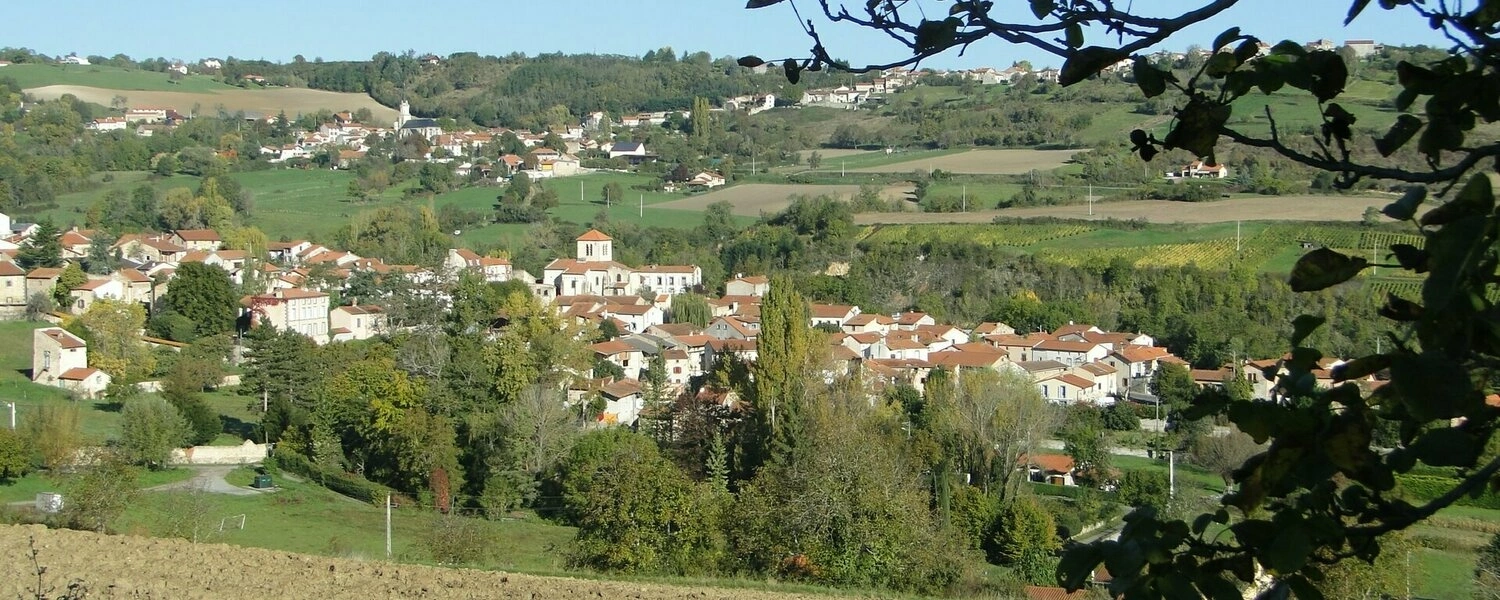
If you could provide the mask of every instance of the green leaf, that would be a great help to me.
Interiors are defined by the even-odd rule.
[[[1403,268],[1418,273],[1424,273],[1428,271],[1428,263],[1429,257],[1427,252],[1410,244],[1393,244],[1390,248],[1391,252]]]
[[[1398,82],[1403,88],[1416,94],[1429,95],[1437,93],[1442,85],[1442,78],[1431,70],[1417,66],[1405,61],[1400,61],[1397,66]]]
[[[1232,114],[1229,106],[1201,98],[1194,98],[1182,109],[1178,111],[1177,123],[1162,142],[1168,148],[1180,148],[1188,151],[1199,157],[1212,157],[1219,130]]]
[[[1308,54],[1307,58],[1308,66],[1313,77],[1313,82],[1309,89],[1320,102],[1326,102],[1335,98],[1342,93],[1346,85],[1348,77],[1347,67],[1339,54],[1331,51],[1315,51]]]
[[[1055,6],[1054,0],[1030,0],[1030,6],[1034,16],[1038,19],[1043,19],[1052,12]]]
[[[1125,55],[1116,49],[1094,46],[1088,46],[1072,52],[1061,68],[1059,83],[1064,86],[1068,86],[1088,78],[1098,73],[1106,67],[1120,61]]]
[[[1149,135],[1143,130],[1139,129],[1131,130],[1130,139],[1134,146],[1144,146],[1149,144]]]
[[[747,9],[756,9],[771,6],[781,2],[784,0],[748,0],[746,6]]]
[[[1418,140],[1418,151],[1427,156],[1430,160],[1435,161],[1439,160],[1443,151],[1451,151],[1459,149],[1463,144],[1465,137],[1463,129],[1451,118],[1439,118],[1430,116],[1426,128]]]
[[[1293,346],[1297,346],[1319,327],[1326,323],[1326,318],[1318,316],[1305,314],[1297,316],[1293,321],[1293,333],[1290,341]]]
[[[1422,306],[1388,292],[1386,304],[1381,307],[1378,312],[1382,317],[1399,322],[1408,322],[1420,320],[1424,311]]]
[[[1388,217],[1401,221],[1409,220],[1413,218],[1419,205],[1426,199],[1427,189],[1421,186],[1413,186],[1406,191],[1400,199],[1384,207],[1381,212]]]
[[[1284,580],[1298,600],[1324,600],[1324,596],[1322,592],[1305,577],[1298,575]]]
[[[1138,57],[1134,61],[1132,71],[1133,76],[1138,86],[1146,98],[1150,98],[1163,94],[1166,89],[1169,74],[1150,65],[1146,59]],[[1135,145],[1142,145],[1140,142]]]
[[[757,67],[762,65],[766,62],[757,56],[753,55],[748,55],[738,59],[737,63],[742,67],[751,68]]]
[[[1383,156],[1388,157],[1407,143],[1421,128],[1423,124],[1418,117],[1408,114],[1403,114],[1398,116],[1395,122],[1384,136],[1375,140],[1376,149]]]
[[[1430,430],[1418,438],[1410,447],[1412,452],[1417,459],[1430,466],[1437,467],[1470,467],[1477,456],[1479,447],[1467,432],[1451,427]]]
[[[1340,382],[1364,378],[1389,368],[1391,361],[1390,357],[1383,355],[1370,355],[1340,364],[1332,369],[1331,374],[1335,382]]]
[[[1205,598],[1212,600],[1241,600],[1243,596],[1237,587],[1217,574],[1207,573],[1194,582]]]
[[[1235,58],[1242,64],[1254,58],[1259,52],[1260,48],[1258,39],[1251,37],[1240,44],[1234,51]]]
[[[946,48],[952,45],[956,37],[957,29],[962,23],[956,18],[950,17],[939,21],[923,20],[917,27],[913,39],[915,48],[922,51]]]
[[[1419,222],[1424,226],[1443,225],[1468,216],[1486,216],[1494,209],[1495,201],[1492,184],[1489,176],[1484,174],[1473,175],[1454,199],[1435,208],[1422,216]]]
[[[1299,527],[1282,527],[1266,549],[1265,561],[1270,569],[1277,574],[1285,575],[1296,572],[1304,566],[1312,550],[1312,541],[1305,528]]]
[[[1285,56],[1302,57],[1307,55],[1307,52],[1303,45],[1289,40],[1283,40],[1272,47],[1270,53],[1274,56]]]
[[[1349,25],[1369,4],[1371,0],[1354,0],[1354,1],[1349,10],[1344,22],[1345,26]]]
[[[1099,547],[1089,544],[1085,544],[1072,547],[1064,552],[1056,570],[1056,574],[1060,585],[1065,588],[1071,590],[1080,588],[1088,582],[1097,566],[1103,561],[1104,557]]]
[[[1317,291],[1350,280],[1368,266],[1368,261],[1359,257],[1350,257],[1326,248],[1319,248],[1300,258],[1294,266],[1288,282],[1294,292]]]
[[[1214,40],[1211,50],[1216,52],[1227,45],[1240,37],[1240,27],[1231,27],[1218,35]]]
[[[798,83],[800,79],[801,67],[796,61],[791,60],[787,60],[783,62],[784,73],[789,83],[794,85]]]
[[[1240,63],[1234,54],[1226,52],[1220,52],[1213,55],[1207,62],[1205,68],[1205,73],[1211,77],[1217,78],[1221,78],[1227,75],[1238,67]]]
[[[1075,22],[1068,24],[1065,30],[1066,40],[1067,46],[1071,48],[1080,48],[1084,42],[1083,31],[1081,25]]]
[[[1419,355],[1399,354],[1392,357],[1391,369],[1391,380],[1399,398],[1409,414],[1419,422],[1425,422],[1459,416],[1458,406],[1472,390],[1468,374],[1464,367],[1439,353],[1426,352]]]

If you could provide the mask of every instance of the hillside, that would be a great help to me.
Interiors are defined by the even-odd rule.
[[[28,540],[35,540],[38,565],[45,567],[44,584],[60,593],[72,581],[79,580],[92,596],[171,598],[235,597],[334,598],[530,598],[534,599],[625,598],[648,600],[691,597],[731,600],[787,600],[820,597],[811,595],[550,577],[331,558],[221,545],[195,545],[185,540],[114,536],[32,526],[0,526],[0,573],[0,594],[10,598],[35,596],[36,574],[29,560]]]

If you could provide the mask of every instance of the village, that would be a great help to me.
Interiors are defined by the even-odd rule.
[[[68,291],[70,302],[59,309],[77,316],[101,299],[139,303],[148,310],[171,287],[174,274],[183,264],[200,263],[223,269],[234,283],[262,282],[261,292],[240,298],[239,310],[251,325],[296,332],[321,345],[395,334],[379,298],[351,298],[345,306],[331,303],[352,277],[364,271],[380,278],[402,278],[415,289],[437,290],[465,275],[490,283],[518,281],[567,322],[617,334],[589,346],[596,359],[616,365],[621,376],[576,376],[568,392],[569,404],[603,399],[599,423],[635,427],[646,409],[645,371],[654,359],[664,364],[669,395],[679,395],[729,355],[748,362],[756,361],[761,303],[772,285],[766,276],[739,275],[719,285],[703,281],[701,268],[691,265],[628,266],[614,260],[613,238],[596,229],[577,237],[574,256],[554,258],[539,275],[513,268],[509,260],[454,247],[439,268],[389,264],[307,241],[273,242],[264,256],[224,248],[219,233],[207,229],[121,236],[110,249],[122,259],[118,271],[92,277]],[[1042,398],[1057,404],[1108,405],[1120,400],[1154,403],[1148,382],[1163,364],[1187,365],[1145,333],[1105,331],[1086,324],[1070,324],[1050,332],[1021,332],[1003,323],[984,323],[966,330],[919,312],[869,314],[856,305],[809,304],[809,327],[828,332],[827,379],[860,372],[874,398],[888,385],[906,384],[920,392],[933,370],[943,369],[958,376],[976,369],[1029,377]],[[111,376],[88,365],[86,342],[61,328],[47,328],[34,335],[32,380],[92,398],[104,394]],[[0,311],[20,317],[33,294],[53,294],[63,268],[20,269],[12,260],[0,261]],[[1235,376],[1247,378],[1259,398],[1273,397],[1272,383],[1262,373],[1278,363],[1274,358],[1191,372],[1198,387],[1220,387]],[[683,294],[707,294],[712,318],[704,328],[673,319],[673,299]],[[84,259],[95,231],[71,229],[60,235],[65,261]],[[11,259],[38,227],[0,217],[0,223],[15,233],[1,242],[0,255]],[[1318,372],[1319,385],[1332,385],[1331,369],[1341,361],[1325,360]],[[171,346],[173,342],[146,337],[146,343]],[[717,399],[729,406],[735,402],[732,393]]]

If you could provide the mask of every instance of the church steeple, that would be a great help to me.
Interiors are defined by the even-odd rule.
[[[395,129],[399,129],[407,122],[411,120],[410,105],[407,100],[403,99],[399,105],[399,111],[398,118],[395,124]]]

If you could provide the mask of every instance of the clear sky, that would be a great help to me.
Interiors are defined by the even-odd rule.
[[[0,46],[26,47],[50,55],[128,55],[136,59],[154,57],[189,60],[225,56],[286,62],[299,53],[309,60],[363,60],[380,51],[448,54],[467,50],[489,55],[556,52],[639,55],[659,47],[708,52],[714,56],[755,54],[767,59],[805,55],[809,44],[788,4],[753,11],[744,9],[744,0],[442,0],[434,2],[375,0],[339,3],[275,0],[252,2],[188,2],[157,0],[63,0],[56,2],[18,0],[7,3],[4,27],[0,27]],[[1267,41],[1369,38],[1385,43],[1446,45],[1407,8],[1381,11],[1375,3],[1347,29],[1341,25],[1349,0],[1243,0],[1239,6],[1163,45],[1178,51],[1192,44],[1209,45],[1218,32],[1235,24]],[[808,18],[816,17],[831,53],[854,63],[882,62],[898,58],[900,47],[878,33],[823,23],[815,0],[796,0]],[[1024,58],[1039,66],[1061,62],[1044,52],[993,41],[971,47],[964,56],[953,53],[922,65],[937,68],[1002,67]],[[1159,16],[1199,4],[1185,0],[1135,0],[1136,9]],[[996,5],[1014,5],[1018,18],[1031,18],[1024,0],[997,0]],[[924,0],[938,13],[950,3]],[[855,10],[863,5],[863,0],[845,0]]]

